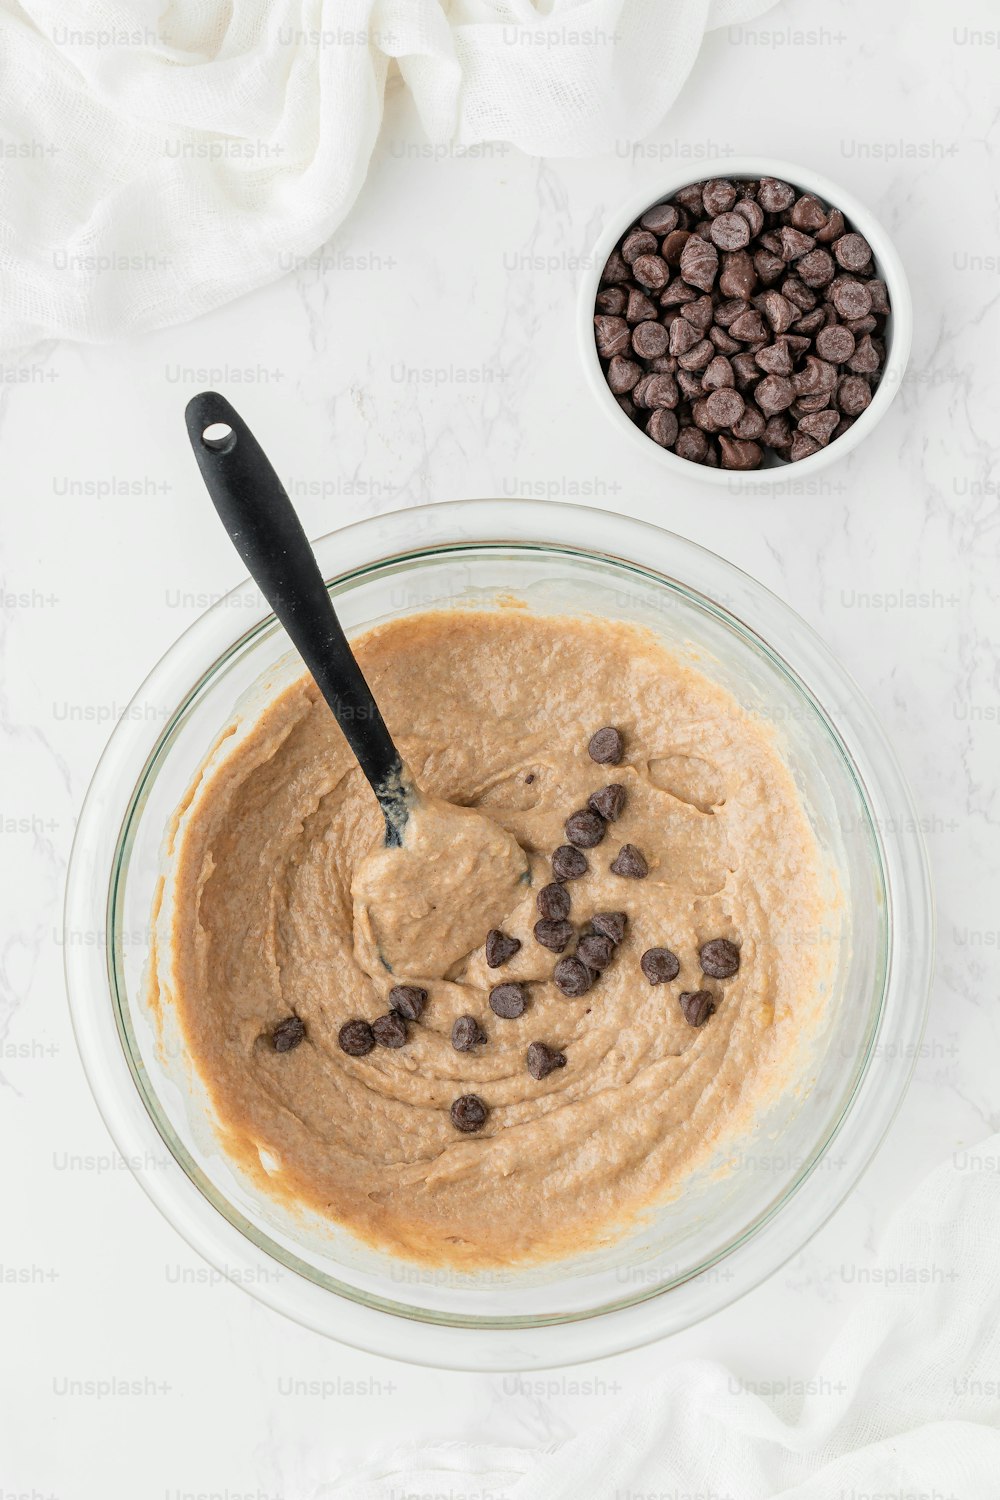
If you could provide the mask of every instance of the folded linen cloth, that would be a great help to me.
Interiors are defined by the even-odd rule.
[[[346,216],[364,181],[379,129],[388,69],[397,65],[431,140],[463,149],[488,140],[509,142],[532,154],[585,156],[644,135],[662,118],[692,67],[705,30],[741,22],[768,9],[775,0],[555,0],[544,8],[526,0],[196,0],[51,0],[0,0],[0,348],[19,349],[50,337],[98,342],[187,320],[278,277],[322,245]]]
[[[958,1152],[930,1175],[892,1221],[861,1300],[812,1379],[795,1384],[777,1367],[767,1383],[752,1391],[717,1362],[679,1362],[624,1414],[616,1400],[613,1418],[545,1451],[491,1446],[477,1441],[399,1450],[315,1492],[310,1500],[386,1500],[391,1494],[492,1494],[508,1500],[577,1500],[581,1497],[699,1497],[703,1500],[993,1500],[1000,1494],[1000,1280],[996,1251],[1000,1209],[1000,1139],[999,1134],[979,1147]]]

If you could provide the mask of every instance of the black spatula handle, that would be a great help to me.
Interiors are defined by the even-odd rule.
[[[286,491],[251,430],[226,399],[215,392],[202,392],[191,399],[186,408],[187,431],[206,487],[232,542],[307,666],[379,800],[386,818],[388,842],[398,844],[407,813],[402,762],[370,689],[346,639],[313,552]],[[206,438],[206,431],[221,424],[228,432]]]

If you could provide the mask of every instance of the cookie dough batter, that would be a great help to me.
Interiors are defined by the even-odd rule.
[[[171,943],[159,966],[159,1003],[171,1004],[216,1109],[226,1149],[271,1194],[312,1207],[396,1255],[469,1269],[548,1258],[612,1240],[646,1207],[670,1196],[721,1141],[751,1132],[762,1101],[794,1081],[800,1042],[817,1026],[823,989],[819,855],[788,771],[767,726],[743,712],[730,695],[636,628],[597,620],[539,617],[515,609],[426,612],[372,630],[353,645],[414,779],[429,795],[485,813],[526,851],[530,885],[455,843],[437,850],[440,879],[379,919],[393,930],[374,935],[366,915],[380,886],[382,814],[310,678],[281,695],[237,748],[193,792],[183,814],[171,874]],[[594,913],[625,912],[628,924],[611,960],[582,996],[568,997],[552,979],[560,955],[535,939],[538,893],[553,881],[552,852],[567,843],[564,821],[607,784],[624,787],[624,804],[597,845],[584,850],[588,871],[565,882],[574,936],[561,957],[572,956]],[[402,984],[426,988],[428,999],[402,1045],[377,1045],[364,1056],[347,1055],[337,1041],[345,1022],[385,1016],[389,989]],[[499,928],[521,945],[496,968],[486,965],[486,932],[463,932],[468,880],[497,880]],[[421,914],[443,904],[458,942],[454,953],[420,952]],[[739,948],[739,971],[721,980],[702,972],[700,948],[721,938]],[[587,746],[602,725],[619,727],[625,746],[620,764],[597,764]],[[521,983],[528,1005],[514,1020],[490,1009],[491,988]],[[472,1094],[487,1106],[486,1123],[467,1134],[452,1121],[452,1104]],[[666,949],[680,961],[675,980],[651,982],[640,961],[652,949]],[[455,1021],[472,1016],[487,1040],[460,1051],[451,1041]],[[645,879],[610,870],[624,845],[642,851]],[[386,942],[411,954],[406,972],[388,973],[379,956]],[[548,1053],[527,1051],[535,1042],[566,1059],[546,1072]],[[645,965],[655,979],[673,967],[659,958]],[[708,990],[715,1008],[686,1000]],[[493,959],[513,945],[493,939]],[[433,840],[433,818],[415,830]]]

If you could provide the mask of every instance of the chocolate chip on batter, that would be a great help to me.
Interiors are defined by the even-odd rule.
[[[477,1095],[469,1094],[458,1097],[451,1106],[450,1115],[453,1125],[463,1133],[474,1133],[481,1129],[487,1120],[488,1109],[483,1100]]]
[[[642,879],[648,875],[649,869],[646,859],[641,850],[632,844],[626,843],[621,848],[617,856],[610,866],[611,872],[623,877],[633,879]]]
[[[556,985],[565,996],[572,998],[580,997],[592,987],[594,976],[592,972],[583,961],[575,957],[566,957],[559,960],[555,967],[553,979]]]
[[[372,1027],[368,1022],[362,1019],[354,1019],[344,1024],[340,1029],[338,1035],[338,1045],[342,1051],[351,1056],[358,1057],[366,1055],[374,1049],[376,1042]]]
[[[664,947],[648,949],[641,957],[640,964],[643,973],[651,985],[658,985],[670,982],[677,977],[680,969],[679,960],[672,951]]]
[[[571,896],[562,884],[554,882],[543,887],[536,896],[536,906],[541,917],[548,921],[563,921],[568,917],[571,906]]]
[[[587,859],[580,850],[567,844],[558,847],[554,852],[551,860],[553,872],[557,881],[564,881],[581,877],[588,871],[589,867]]]
[[[418,987],[405,985],[393,987],[389,992],[388,1001],[391,1009],[409,1021],[415,1022],[419,1020],[428,997],[427,990]]]
[[[451,1045],[456,1051],[465,1052],[473,1051],[475,1047],[486,1042],[487,1038],[486,1034],[475,1017],[468,1015],[462,1015],[454,1021],[451,1033]]]
[[[395,1049],[403,1047],[407,1040],[407,1028],[405,1019],[399,1013],[391,1012],[377,1018],[370,1026],[376,1042],[380,1045],[389,1048]]]
[[[699,958],[702,970],[707,976],[718,979],[725,979],[731,977],[738,971],[740,964],[740,949],[733,943],[724,937],[706,942],[699,951]]]
[[[567,839],[571,845],[585,849],[594,847],[604,839],[607,831],[603,818],[591,810],[585,808],[574,811],[567,819],[564,826]]]
[[[589,808],[607,822],[616,821],[623,811],[626,799],[626,791],[624,786],[620,784],[610,784],[589,795],[588,802]]]
[[[607,967],[614,955],[615,943],[605,935],[595,932],[586,935],[580,939],[577,948],[577,955],[589,969],[600,972]]]
[[[563,920],[543,920],[537,922],[533,929],[535,940],[541,945],[557,953],[563,952],[573,937],[574,928],[570,922]]]
[[[279,1053],[285,1053],[295,1048],[304,1040],[306,1033],[305,1025],[299,1017],[293,1015],[284,1019],[277,1024],[271,1033],[271,1040],[275,1051]]]
[[[493,987],[489,996],[490,1007],[497,1016],[506,1019],[515,1019],[523,1015],[527,1002],[524,986],[518,983],[509,982]]]
[[[704,990],[693,992],[682,992],[679,998],[681,1009],[686,1021],[693,1027],[701,1027],[715,1011],[716,1003],[712,994]]]
[[[541,1042],[534,1042],[529,1045],[526,1054],[527,1069],[533,1078],[540,1081],[556,1070],[565,1066],[567,1061],[565,1054]]]
[[[624,741],[621,733],[616,727],[606,726],[597,731],[592,737],[587,748],[591,759],[600,764],[618,765],[621,761],[624,753]]]
[[[597,932],[609,938],[616,945],[620,944],[624,938],[628,920],[626,912],[618,911],[595,913],[591,919],[591,924]]]
[[[496,968],[500,967],[516,954],[522,946],[520,940],[509,935],[498,929],[491,929],[487,936],[485,947],[485,954],[487,966],[491,968]]]

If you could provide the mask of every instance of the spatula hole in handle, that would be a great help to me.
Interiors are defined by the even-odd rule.
[[[202,441],[205,447],[217,452],[225,453],[231,451],[236,442],[236,436],[232,428],[223,422],[209,424],[202,433]]]

